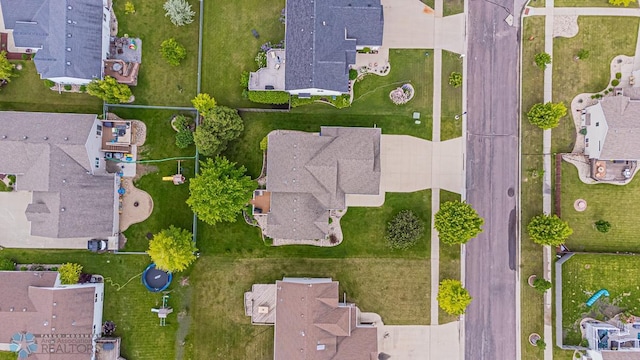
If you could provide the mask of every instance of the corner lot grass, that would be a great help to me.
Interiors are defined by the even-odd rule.
[[[242,107],[265,107],[242,98],[242,87],[239,82],[242,71],[253,71],[258,68],[254,59],[261,45],[269,41],[277,43],[284,38],[284,26],[279,20],[281,11],[285,6],[285,0],[266,1],[256,0],[242,0],[244,1],[204,2],[204,19],[203,38],[202,91],[213,95],[219,104],[237,108]],[[252,34],[251,29],[256,29],[260,36],[257,40]]]
[[[627,310],[634,314],[640,313],[640,292],[637,282],[640,272],[637,265],[639,260],[637,256],[592,254],[594,255],[579,254],[574,256],[563,265],[563,327],[566,333],[565,344],[577,345],[581,340],[579,322],[585,315],[601,320],[612,316],[621,311]],[[604,297],[597,301],[591,308],[587,308],[585,302],[596,292],[601,289],[607,289],[610,294],[609,298]],[[617,311],[606,305],[613,305],[619,308]]]
[[[602,91],[608,86],[610,79],[610,63],[615,56],[623,54],[630,56],[634,56],[638,30],[639,18],[632,18],[584,16],[578,18],[579,32],[574,38],[554,38],[553,71],[553,102],[563,101],[568,108],[574,97],[580,93]],[[569,114],[560,121],[560,126],[553,130],[552,152],[571,152],[575,139],[575,126]],[[580,49],[590,50],[590,57],[585,60],[573,60]],[[533,57],[526,57],[522,62],[533,62]],[[538,38],[543,37],[542,32]]]
[[[463,110],[462,91],[462,87],[455,88],[449,84],[449,75],[454,72],[462,73],[462,61],[458,54],[443,50],[442,53],[442,70],[441,103],[441,141],[447,140],[462,136],[462,119],[455,120],[455,116],[462,114]]]
[[[461,266],[460,259],[461,247],[458,245],[448,245],[440,242],[439,280],[452,279],[461,280]],[[460,201],[461,197],[460,194],[449,192],[444,190],[440,190],[440,202],[441,204],[448,201]],[[439,324],[442,324],[458,320],[459,316],[450,315],[439,308]]]
[[[429,293],[429,261],[425,259],[338,259],[262,258],[236,259],[206,255],[199,260],[190,278],[199,284],[194,290],[192,313],[193,321],[189,338],[195,343],[191,354],[187,353],[185,358],[238,360],[251,359],[271,359],[273,355],[273,326],[251,326],[250,317],[244,316],[243,293],[250,290],[254,283],[272,283],[284,277],[330,277],[340,282],[340,294],[346,292],[348,302],[355,302],[363,312],[377,312],[386,324],[428,324],[430,300]]]
[[[536,67],[532,61],[523,61],[522,66],[522,139],[522,168],[521,199],[522,204],[521,265],[521,338],[522,344],[528,344],[528,337],[533,331],[542,335],[544,322],[543,305],[543,296],[528,285],[527,280],[529,276],[535,274],[542,277],[542,247],[532,242],[526,231],[526,225],[532,217],[542,212],[542,178],[543,174],[542,135],[542,130],[530,124],[526,116],[527,110],[534,104],[543,101],[543,71]],[[536,53],[544,51],[544,17],[526,17],[524,21],[523,39],[536,38],[532,41],[526,40],[523,43],[523,59],[533,59]],[[526,345],[522,345],[522,360],[536,360],[541,358],[541,349]]]
[[[166,15],[163,6],[164,1],[134,1],[136,13],[127,15],[124,11],[125,1],[113,2],[118,21],[118,36],[127,34],[131,37],[139,37],[142,41],[142,61],[138,78],[138,85],[131,89],[136,98],[135,103],[140,104],[171,106],[190,106],[190,99],[196,95],[197,82],[198,34],[199,4],[196,0],[190,0],[192,11],[196,12],[193,23],[179,27],[174,26]],[[160,46],[163,40],[174,38],[186,48],[187,56],[178,67],[171,66],[161,57]]]
[[[171,159],[170,161],[150,163],[138,166],[138,172],[146,172],[146,174],[134,182],[137,187],[149,193],[153,199],[154,208],[150,217],[142,223],[132,225],[125,233],[127,240],[125,251],[146,251],[148,247],[147,233],[153,234],[172,225],[192,231],[192,213],[185,202],[188,196],[188,182],[182,185],[176,186],[171,182],[162,181],[162,176],[171,176],[177,172],[177,161]],[[185,149],[179,149],[175,144],[175,132],[170,125],[170,119],[178,112],[169,110],[156,110],[111,108],[111,111],[124,119],[135,119],[143,121],[147,126],[147,135],[145,144],[139,150],[139,160],[155,160],[183,156],[195,156],[195,145]],[[193,177],[195,170],[195,160],[182,160],[183,174],[187,179]]]
[[[0,351],[0,360],[15,360],[17,356],[15,352]]]
[[[621,6],[617,6],[610,4],[608,0],[558,0],[554,2],[554,7],[623,7]],[[639,5],[633,1],[629,6],[629,8],[637,7]],[[534,0],[534,2],[542,3],[542,6],[544,6],[544,0]]]
[[[83,272],[103,275],[105,279],[104,320],[112,320],[117,324],[116,335],[122,337],[122,356],[128,359],[175,359],[175,339],[178,326],[177,314],[188,305],[182,302],[184,289],[177,285],[180,276],[175,277],[174,283],[169,287],[170,295],[169,304],[176,310],[167,318],[167,327],[160,327],[158,317],[149,310],[160,305],[162,300],[162,294],[152,294],[142,285],[140,275],[151,260],[145,255],[134,255],[92,254],[86,251],[72,251],[3,249],[0,254],[21,263],[54,263],[75,262],[83,265]]]
[[[448,16],[458,14],[463,12],[464,10],[464,1],[462,0],[444,0],[443,3],[443,16]]]
[[[32,111],[53,112],[90,113],[96,114],[102,111],[102,101],[94,97],[87,94],[73,93],[60,93],[48,89],[36,71],[33,61],[11,61],[15,64],[22,64],[23,67],[21,71],[15,70],[16,77],[11,78],[11,82],[0,90],[0,110]]]
[[[577,170],[572,164],[563,162],[562,169],[562,218],[567,221],[574,231],[565,244],[573,251],[604,252],[640,252],[640,239],[637,235],[640,231],[640,224],[635,216],[640,210],[640,178],[636,178],[629,184],[622,186],[604,184],[588,185],[581,182],[578,177]],[[595,229],[594,223],[601,219],[609,221],[613,227],[608,233],[602,234]],[[588,208],[583,212],[577,212],[573,207],[573,202],[579,198],[586,199]]]

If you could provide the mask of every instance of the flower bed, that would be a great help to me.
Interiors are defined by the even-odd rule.
[[[395,89],[390,92],[389,96],[391,100],[394,104],[399,105],[405,104],[413,98],[415,94],[415,90],[411,84],[405,84]]]

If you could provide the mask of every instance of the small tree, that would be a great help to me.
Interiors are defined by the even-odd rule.
[[[471,303],[472,299],[467,290],[463,288],[461,282],[457,280],[446,279],[441,281],[439,285],[437,298],[439,307],[447,313],[453,315],[463,315],[468,305]]]
[[[413,246],[424,233],[424,223],[410,210],[402,210],[397,214],[393,220],[388,223],[387,230],[386,239],[389,245],[393,249],[407,249]]]
[[[199,112],[201,116],[206,117],[216,106],[216,101],[209,94],[205,93],[199,93],[195,98],[191,100],[192,103],[195,109]]]
[[[577,54],[577,58],[580,60],[584,60],[588,59],[590,55],[590,51],[586,49],[580,49]]]
[[[245,175],[246,169],[242,166],[236,169],[235,164],[223,157],[217,157],[213,159],[209,158],[201,162],[200,173],[195,178],[191,179],[189,184],[190,196],[187,201],[193,212],[205,223],[212,225],[222,221],[235,222],[237,216],[251,199],[253,191],[257,188],[257,184],[249,176]]]
[[[609,0],[609,3],[616,6],[623,6],[628,7],[632,2],[636,2],[636,0]]]
[[[551,56],[547,53],[544,52],[536,54],[534,59],[535,63],[539,68],[544,70],[547,66],[547,65],[551,63]]]
[[[557,127],[561,118],[566,115],[567,109],[563,102],[554,103],[549,102],[544,104],[540,103],[534,104],[528,112],[527,117],[531,124],[545,130]]]
[[[193,241],[193,235],[187,230],[170,226],[169,228],[161,231],[153,236],[149,243],[149,248],[147,252],[158,269],[170,272],[175,272],[184,271],[196,258],[197,249]]]
[[[132,96],[131,89],[127,85],[118,83],[115,78],[106,75],[103,80],[96,79],[90,82],[87,86],[87,92],[91,95],[95,96],[109,103],[121,103],[128,102]]]
[[[136,12],[134,4],[130,1],[127,1],[125,4],[125,14],[130,15],[130,14],[134,14]]]
[[[440,210],[435,214],[434,227],[439,233],[439,239],[446,244],[462,244],[477,236],[482,231],[481,227],[484,221],[472,207],[467,203],[456,201],[450,201],[441,205]]]
[[[552,283],[542,278],[536,278],[533,282],[533,287],[538,291],[542,293],[546,292],[547,290],[551,289],[552,285]]]
[[[457,88],[461,86],[462,84],[462,74],[458,72],[452,72],[449,77],[449,84],[455,88]]]
[[[75,284],[79,282],[80,277],[83,267],[76,263],[66,263],[61,265],[58,271],[60,276],[60,280],[62,284]]]
[[[527,230],[530,237],[535,243],[543,245],[558,246],[564,243],[565,241],[573,232],[567,223],[555,215],[539,215],[534,217],[528,225]]]
[[[213,110],[206,115],[201,121],[194,134],[194,140],[196,145],[201,153],[206,156],[216,156],[226,149],[228,142],[236,139],[241,134],[244,129],[244,124],[237,110],[222,106],[216,106]]]
[[[10,78],[14,76],[13,72],[15,67],[12,63],[10,63],[6,56],[7,52],[3,50],[4,51],[0,51],[0,80],[4,80],[7,82],[11,82]]]
[[[0,257],[0,271],[10,271],[15,270],[15,262],[12,260],[8,258],[1,256]]]
[[[259,146],[262,151],[267,151],[268,147],[268,135],[261,140]]]
[[[186,57],[186,51],[185,47],[178,43],[173,37],[169,39],[165,40],[161,43],[160,52],[162,56],[170,65],[175,66],[179,66],[181,61]]]
[[[611,224],[607,221],[603,220],[599,220],[595,222],[595,226],[598,231],[602,233],[606,233],[610,231],[611,227]]]
[[[170,18],[172,23],[177,26],[181,26],[192,23],[195,12],[191,10],[191,5],[185,0],[168,0],[164,3],[163,8],[166,12],[165,16]]]

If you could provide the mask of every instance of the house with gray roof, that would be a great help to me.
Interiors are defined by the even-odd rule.
[[[640,360],[640,322],[636,320],[631,322],[623,322],[616,319],[605,322],[594,320],[588,320],[583,323],[583,335],[588,344],[588,349],[581,359],[587,360]]]
[[[380,0],[287,0],[285,11],[285,50],[271,50],[267,55],[267,67],[250,74],[249,90],[273,90],[286,91],[293,95],[306,96],[319,95],[334,96],[349,93],[349,68],[356,63],[356,51],[367,48],[376,51],[382,44],[384,20],[383,9]]]
[[[4,235],[4,239],[0,239],[0,245],[7,246],[4,242],[10,237],[13,244],[27,243],[35,238],[50,239],[46,248],[66,248],[74,239],[81,247],[86,246],[86,240],[94,238],[106,239],[116,247],[119,230],[119,195],[120,179],[118,175],[107,171],[104,146],[123,147],[122,143],[104,143],[103,133],[112,130],[104,127],[105,123],[97,119],[97,115],[85,114],[39,113],[5,111],[0,113],[0,173],[16,175],[15,191],[1,194],[3,199],[0,203],[0,230]],[[126,137],[126,129],[121,128],[116,130]]]
[[[331,211],[347,209],[346,194],[376,195],[380,194],[380,146],[381,130],[376,128],[322,127],[320,133],[311,133],[296,131],[277,130],[270,133],[268,137],[266,189],[257,191],[254,195],[254,216],[262,218],[264,224],[263,231],[264,235],[275,239],[306,240],[324,239],[330,235],[329,216]]]
[[[103,78],[103,61],[109,56],[110,32],[110,2],[106,0],[0,0],[0,7],[4,28],[0,30],[9,34],[10,42],[24,53],[35,53],[34,60],[36,68],[42,79],[48,79],[61,84],[86,84],[95,78]]]
[[[273,284],[254,284],[251,292],[245,293],[245,314],[252,317],[252,323],[262,325],[274,325],[274,360],[306,359],[311,360],[378,360],[378,328],[383,325],[379,320],[377,324],[364,321],[359,308],[354,303],[340,302],[339,283],[329,278],[285,278]],[[379,319],[378,315],[370,317]]]

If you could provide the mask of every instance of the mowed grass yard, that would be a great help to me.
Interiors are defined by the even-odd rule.
[[[534,274],[541,276],[543,272],[542,263],[542,247],[532,242],[527,233],[525,224],[529,222],[532,217],[542,213],[542,178],[543,174],[542,135],[542,130],[530,124],[526,116],[527,110],[534,104],[543,101],[543,71],[530,61],[524,61],[522,65],[522,121],[521,125],[522,133],[522,152],[521,156],[522,166],[521,198],[522,204],[521,220],[523,225],[521,236],[521,339],[523,344],[528,344],[528,335],[534,332],[542,334],[544,322],[543,307],[543,296],[538,292],[527,285],[527,278]],[[523,58],[532,59],[536,53],[544,51],[544,17],[526,17],[524,21],[523,39],[528,39],[533,35],[534,41],[523,40]],[[538,347],[522,346],[522,360],[535,360],[541,358],[541,351]]]
[[[14,70],[15,76],[11,78],[11,82],[0,90],[0,110],[31,111],[54,112],[87,113],[99,113],[102,109],[102,101],[94,97],[87,94],[73,93],[58,93],[47,88],[37,72],[33,61],[12,61],[13,64],[22,64],[22,70]]]
[[[462,74],[462,60],[458,54],[443,50],[442,53],[442,73],[441,96],[441,129],[440,140],[443,141],[462,136],[462,118],[456,120],[455,115],[461,115],[463,111],[462,90],[462,86],[456,88],[449,84],[449,78],[451,73],[456,72]]]
[[[439,280],[452,279],[461,280],[461,261],[460,263],[461,247],[458,245],[448,245],[440,242]],[[459,194],[443,190],[440,190],[440,204],[450,201],[460,201],[461,197]],[[448,314],[439,308],[439,324],[442,324],[458,320],[459,317]]]
[[[640,178],[636,177],[629,184],[622,186],[604,184],[588,185],[581,182],[578,177],[577,169],[571,164],[563,162],[562,169],[562,218],[567,221],[573,230],[573,234],[569,238],[565,244],[573,251],[604,252],[640,252],[640,224],[635,216],[640,210]],[[595,229],[594,223],[602,219],[610,222],[612,226],[610,231],[604,235]],[[583,212],[578,212],[573,208],[574,201],[581,198],[587,201],[587,209]]]
[[[386,259],[382,258],[352,259],[252,258],[238,259],[206,255],[200,258],[190,278],[199,285],[194,289],[191,332],[189,337],[196,344],[185,354],[185,358],[198,359],[219,359],[232,360],[273,359],[273,326],[251,326],[250,317],[244,316],[243,293],[251,289],[252,284],[259,283],[269,284],[285,277],[330,277],[340,282],[340,294],[346,293],[347,301],[356,303],[362,311],[379,313],[386,324],[428,324],[430,300],[429,291],[429,261],[425,259]]]
[[[176,186],[172,182],[162,181],[162,176],[170,176],[177,173],[177,160],[171,160],[138,165],[138,172],[146,173],[134,182],[137,187],[149,193],[153,199],[154,205],[153,211],[150,217],[142,223],[134,224],[124,233],[127,238],[125,251],[146,251],[148,247],[147,233],[153,234],[172,225],[192,231],[192,214],[185,202],[188,196],[188,182],[182,185]],[[175,144],[175,132],[170,125],[171,118],[179,112],[168,110],[158,110],[111,108],[112,112],[124,119],[135,119],[143,121],[147,126],[147,135],[145,144],[138,151],[140,161],[155,160],[177,157],[186,157],[195,156],[195,145],[185,149],[179,149]],[[182,173],[188,179],[195,175],[195,160],[190,160],[181,161]]]
[[[189,306],[183,300],[186,289],[178,285],[179,274],[169,288],[170,294],[169,305],[175,309],[174,313],[167,318],[167,327],[160,327],[158,317],[150,312],[151,308],[159,307],[162,302],[162,294],[152,294],[141,284],[141,274],[151,260],[145,255],[131,255],[93,254],[86,251],[73,251],[4,249],[0,251],[0,255],[10,258],[19,263],[30,263],[57,264],[67,262],[81,263],[84,272],[103,275],[105,279],[105,294],[103,320],[110,320],[116,323],[116,336],[122,336],[122,357],[133,360],[156,359],[170,360],[176,358],[176,334],[178,327],[177,314]]]
[[[579,321],[585,316],[593,317],[597,319],[603,320],[613,316],[622,311],[628,311],[633,314],[640,314],[640,288],[637,282],[640,272],[637,265],[639,260],[637,256],[590,254],[580,254],[574,256],[563,264],[563,297],[562,301],[563,311],[563,327],[566,334],[564,344],[577,345],[581,339]],[[610,294],[609,298],[603,297],[589,309],[585,303],[593,294],[602,289],[607,289]]]
[[[197,1],[191,0],[192,10],[196,12],[193,23],[179,27],[174,26],[166,15],[163,6],[163,2],[153,1],[134,1],[136,12],[128,15],[124,13],[125,1],[114,1],[114,8],[118,21],[118,37],[127,34],[131,37],[139,37],[142,41],[142,61],[138,78],[138,85],[131,88],[136,98],[135,104],[159,105],[168,106],[190,106],[190,99],[196,95],[197,85],[198,32],[199,6]],[[160,53],[160,46],[163,41],[170,38],[175,38],[177,42],[186,48],[187,56],[178,67],[169,65],[162,57]]]
[[[602,91],[608,86],[610,79],[610,63],[614,57],[621,54],[631,56],[635,53],[636,41],[640,19],[631,17],[627,18],[611,17],[584,16],[578,18],[579,32],[574,38],[554,38],[553,71],[553,102],[563,101],[569,109],[572,98],[581,93]],[[552,152],[570,152],[575,142],[575,126],[569,114],[560,121],[560,126],[554,129],[552,133],[553,143]],[[585,60],[574,60],[580,49],[590,50],[590,56]],[[524,57],[523,62],[533,62],[533,57]],[[542,38],[542,33],[536,38]]]
[[[554,6],[557,7],[621,7],[610,4],[608,0],[558,0],[554,2]],[[636,2],[631,2],[629,7],[636,7],[638,6]],[[535,0],[535,2],[540,3],[544,6],[544,0]]]

